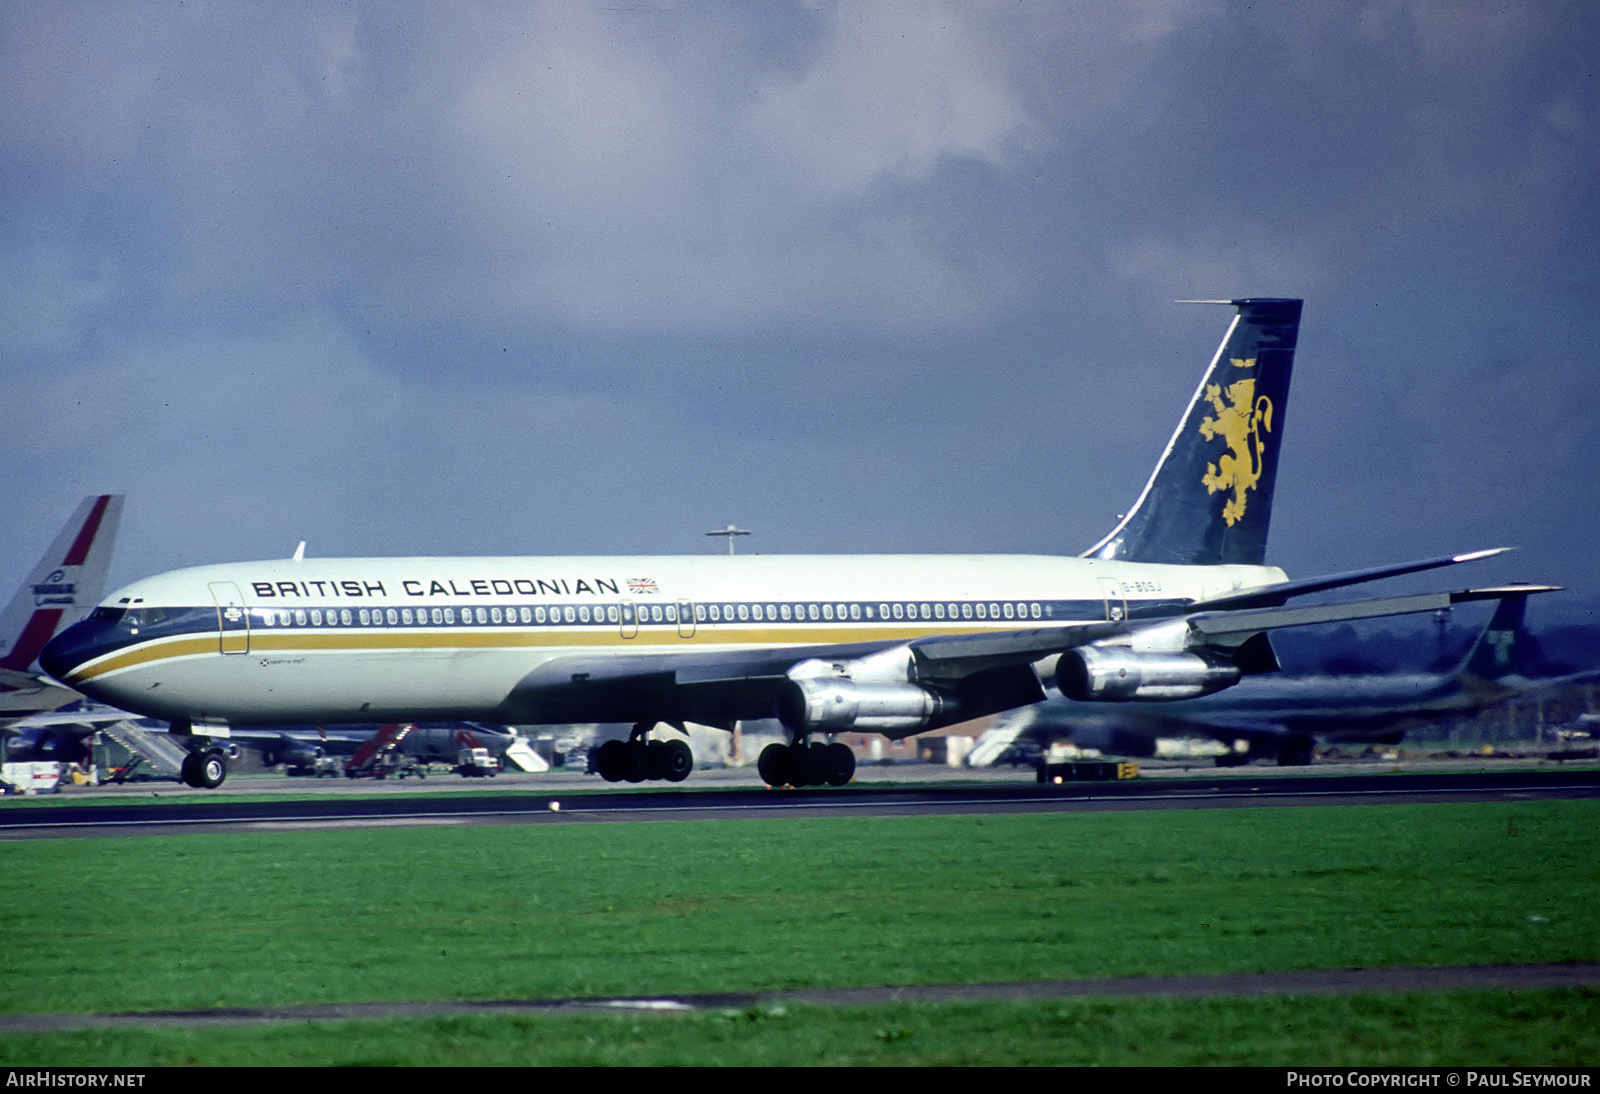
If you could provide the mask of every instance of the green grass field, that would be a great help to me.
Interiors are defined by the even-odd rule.
[[[1600,960],[1595,802],[1270,809],[955,818],[786,820],[375,829],[16,842],[4,850],[12,881],[0,903],[11,951],[0,977],[0,1008],[9,1013],[82,1013],[367,1001],[519,999],[1354,967]],[[1353,999],[1153,1001],[784,1009],[781,1015],[487,1017],[190,1031],[90,1032],[0,1039],[0,1063],[311,1062],[959,1062],[1119,1062],[1534,1063],[1596,1060],[1600,1011],[1593,992],[1465,993]]]

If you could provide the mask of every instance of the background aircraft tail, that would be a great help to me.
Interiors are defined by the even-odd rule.
[[[1518,672],[1518,646],[1526,636],[1523,628],[1527,599],[1526,595],[1501,598],[1485,628],[1479,635],[1456,671],[1456,676],[1467,676],[1493,681]]]
[[[1256,298],[1225,301],[1239,311],[1152,475],[1130,513],[1084,557],[1181,564],[1263,563],[1302,303],[1299,299]]]
[[[106,578],[125,498],[117,494],[85,497],[65,527],[32,569],[0,617],[0,673],[28,674],[42,647],[60,630],[84,617],[104,595]]]

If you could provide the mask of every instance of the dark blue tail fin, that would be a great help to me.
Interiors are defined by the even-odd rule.
[[[1111,533],[1085,553],[1085,557],[1131,561],[1209,565],[1229,563],[1261,564],[1264,560],[1277,467],[1302,306],[1300,299],[1257,298],[1225,301],[1239,310],[1178,428],[1136,504]]]
[[[1524,637],[1523,628],[1527,596],[1506,596],[1499,601],[1491,618],[1476,640],[1458,669],[1457,674],[1493,681],[1517,672],[1516,658],[1518,639]]]

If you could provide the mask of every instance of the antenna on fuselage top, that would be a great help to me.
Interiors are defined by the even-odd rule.
[[[303,561],[306,545],[306,541],[300,541],[292,556],[292,560],[298,562]]]
[[[711,537],[726,537],[728,548],[728,552],[730,556],[734,554],[734,537],[751,535],[751,531],[738,528],[736,525],[730,523],[725,529],[710,531],[704,534]]]

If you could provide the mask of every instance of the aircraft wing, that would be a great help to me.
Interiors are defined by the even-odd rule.
[[[0,724],[14,721],[73,702],[84,697],[80,693],[33,674],[0,668]]]
[[[21,731],[29,729],[62,726],[78,726],[89,728],[132,720],[138,717],[125,711],[111,710],[94,710],[90,711],[58,711],[35,714],[19,720],[6,728]]]
[[[507,701],[502,716],[505,721],[639,721],[654,716],[675,724],[686,720],[729,729],[738,720],[768,717],[797,682],[820,680],[872,688],[931,687],[946,701],[947,716],[921,714],[918,730],[1036,702],[1046,697],[1033,663],[1076,648],[1107,642],[1127,644],[1160,629],[1164,647],[1178,653],[1198,649],[1246,650],[1255,637],[1273,629],[1431,611],[1457,603],[1546,590],[1543,586],[1506,586],[1308,606],[1201,611],[1166,619],[1088,623],[967,635],[932,636],[907,642],[888,640],[855,644],[746,650],[561,657],[543,664],[522,678]],[[890,732],[899,727],[857,722],[856,726]]]
[[[773,696],[793,666],[811,659],[830,658],[855,659],[903,644],[894,640],[853,644],[694,652],[562,657],[544,663],[521,679],[508,701],[507,723],[534,720],[518,716],[531,707],[541,712],[540,720],[548,722],[638,721],[641,709],[670,710],[672,722],[690,721],[730,729],[735,721],[771,716]]]
[[[934,668],[944,663],[958,671],[1014,661],[1020,657],[1037,659],[1078,646],[1134,634],[1183,620],[1196,638],[1227,645],[1262,632],[1289,627],[1341,622],[1439,610],[1459,603],[1555,590],[1550,586],[1518,585],[1403,596],[1319,605],[1228,610],[1211,609],[1159,621],[1139,620],[1116,623],[1111,622],[974,635],[937,636],[912,642],[920,662]]]

